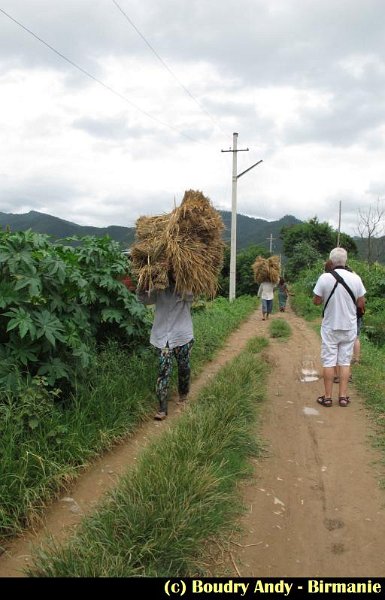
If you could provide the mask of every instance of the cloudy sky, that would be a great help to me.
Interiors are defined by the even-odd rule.
[[[238,132],[238,148],[250,150],[238,153],[237,174],[262,158],[263,162],[238,180],[238,213],[271,221],[290,213],[302,220],[315,216],[337,227],[340,201],[342,209],[342,231],[357,233],[358,209],[366,210],[385,197],[385,0],[0,0],[0,211],[18,213],[37,210],[84,225],[133,225],[139,216],[166,213],[179,203],[186,188],[202,190],[218,209],[231,210],[232,153],[220,152],[232,148],[233,132]]]

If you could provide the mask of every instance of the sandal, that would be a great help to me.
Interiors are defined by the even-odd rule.
[[[350,401],[350,398],[348,397],[339,397],[339,404],[341,407],[345,407],[349,405]]]
[[[186,393],[185,395],[183,395],[179,396],[177,401],[176,402],[177,405],[181,406],[185,406],[187,402],[188,398]]]
[[[163,411],[160,411],[156,413],[154,417],[155,420],[161,421],[167,418],[167,413]]]
[[[317,402],[321,405],[325,407],[331,407],[332,405],[332,398],[326,398],[324,395],[317,398]]]

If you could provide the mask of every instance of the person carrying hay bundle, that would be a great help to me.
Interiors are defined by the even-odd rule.
[[[267,259],[260,256],[259,255],[253,265],[254,279],[259,285],[257,296],[261,298],[262,304],[262,320],[266,320],[272,312],[275,286],[279,280],[280,266],[279,257],[273,256]]]
[[[175,289],[175,276],[171,271],[168,275],[170,284],[165,290],[137,290],[137,299],[147,305],[155,304],[155,314],[149,342],[156,348],[159,360],[159,367],[156,385],[156,393],[159,403],[159,409],[154,416],[155,420],[163,420],[167,417],[168,409],[168,394],[173,365],[173,359],[176,359],[178,371],[178,388],[179,398],[177,402],[178,406],[185,407],[190,387],[190,354],[194,342],[191,312],[191,307],[193,300],[193,294],[187,293],[182,296]]]
[[[222,239],[223,223],[219,214],[212,206],[209,200],[199,191],[190,190],[185,192],[182,203],[169,214],[158,217],[141,217],[137,222],[137,241],[132,250],[132,269],[138,280],[137,298],[145,304],[155,304],[155,315],[150,339],[150,343],[156,348],[159,358],[159,370],[156,385],[156,393],[159,403],[159,410],[155,416],[156,421],[167,418],[168,394],[173,361],[175,357],[178,368],[178,379],[179,405],[184,407],[189,392],[190,382],[190,359],[191,349],[194,342],[191,309],[194,296],[201,295],[213,298],[217,291],[218,277],[223,261],[224,243]]]
[[[224,244],[222,237],[224,226],[220,214],[212,206],[210,200],[199,191],[187,190],[184,195],[181,205],[168,214],[155,217],[141,217],[136,224],[136,241],[132,247],[132,269],[140,288],[151,290],[165,290],[169,284],[168,275],[171,271],[175,279],[175,290],[182,295],[187,292],[212,298],[217,294],[218,278],[223,262]]]

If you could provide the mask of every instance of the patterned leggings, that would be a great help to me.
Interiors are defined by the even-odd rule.
[[[191,350],[194,340],[180,346],[171,349],[167,346],[162,349],[157,349],[159,360],[159,367],[158,376],[156,384],[156,392],[159,402],[161,411],[167,412],[167,401],[169,386],[173,363],[173,357],[176,358],[178,369],[178,391],[180,396],[188,393],[190,386],[190,358]]]

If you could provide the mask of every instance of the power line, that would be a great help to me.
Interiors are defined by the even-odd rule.
[[[73,61],[57,50],[27,27],[13,17],[0,7],[0,12],[36,39],[47,47],[57,55],[64,60],[88,77],[127,103],[138,111],[152,120],[172,130],[182,136],[195,143],[201,143],[188,135],[180,131],[176,128],[168,123],[161,120],[142,109],[122,94],[118,92],[93,75]]]
[[[162,58],[142,33],[137,27],[132,20],[127,14],[121,7],[116,0],[112,0],[112,1],[121,13],[141,38],[164,67],[186,93],[198,106],[209,117],[213,124],[221,130],[224,135],[225,133],[221,126],[216,120],[205,108],[189,90],[181,81],[177,76]]]

